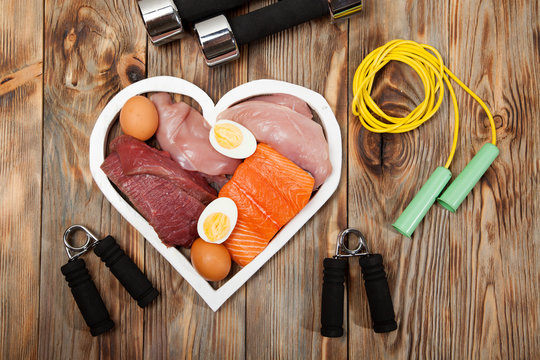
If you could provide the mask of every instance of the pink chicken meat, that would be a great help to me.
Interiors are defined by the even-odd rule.
[[[249,100],[233,106],[219,114],[218,119],[228,119],[239,123],[249,129],[258,141],[267,144],[305,170],[309,171],[315,179],[314,189],[318,188],[326,179],[331,174],[332,168],[329,158],[328,144],[326,140],[321,126],[300,112],[293,110],[289,107],[272,102],[256,100]]]
[[[171,97],[168,93],[158,93],[151,96],[150,98],[157,108],[159,116],[159,126],[156,135],[159,144],[162,149],[170,153],[172,158],[176,160],[185,170],[196,171],[209,175],[217,175],[232,174],[241,161],[229,158],[217,152],[210,143],[209,138],[210,127],[199,112],[183,102],[173,103]]]
[[[309,107],[306,102],[295,96],[287,94],[270,94],[268,95],[263,95],[254,97],[249,99],[248,101],[262,101],[272,103],[283,106],[287,107],[305,116],[310,119],[312,119],[313,115]]]

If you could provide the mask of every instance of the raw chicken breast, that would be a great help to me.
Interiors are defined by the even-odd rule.
[[[232,174],[241,161],[227,157],[217,152],[210,143],[209,138],[210,127],[199,112],[183,102],[173,103],[171,97],[168,93],[158,93],[151,96],[150,98],[156,106],[159,116],[159,126],[156,135],[159,144],[162,149],[170,153],[172,158],[178,162],[184,169],[192,171],[198,171],[205,174],[214,175]]]
[[[321,126],[312,120],[287,107],[263,101],[250,100],[233,106],[218,115],[218,119],[228,119],[239,123],[249,129],[254,135],[258,141],[267,144],[302,168],[310,172],[315,180],[314,188],[318,188],[326,179],[331,174],[332,168],[329,158],[328,144],[326,140]]]
[[[262,101],[284,106],[289,108],[305,116],[310,119],[312,119],[313,115],[309,107],[306,102],[295,96],[287,94],[272,94],[268,95],[263,95],[254,97],[249,99],[248,101]]]

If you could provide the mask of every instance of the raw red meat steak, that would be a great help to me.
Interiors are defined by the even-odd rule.
[[[101,168],[122,193],[126,195],[133,205],[153,227],[163,243],[168,246],[179,246],[190,247],[192,243],[197,237],[197,221],[205,206],[200,200],[201,197],[216,198],[210,192],[215,191],[207,185],[197,184],[197,175],[186,171],[168,157],[167,153],[158,151],[135,139],[127,137],[122,137],[112,142],[111,147],[113,151],[105,160]],[[192,178],[188,176],[181,177],[179,172],[168,164],[168,159],[181,170],[196,177]],[[209,192],[202,190],[205,186],[210,188]],[[196,193],[198,198],[191,195]]]

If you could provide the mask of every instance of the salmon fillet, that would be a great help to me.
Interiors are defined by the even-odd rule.
[[[242,266],[246,265],[264,249],[280,228],[293,218],[309,201],[314,186],[314,178],[291,161],[266,144],[259,144],[255,153],[239,165],[230,181],[219,191],[219,197],[230,197],[238,207],[238,218],[237,223],[231,235],[224,243],[231,255],[233,261]]]

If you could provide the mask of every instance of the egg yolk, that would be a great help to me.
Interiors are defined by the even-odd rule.
[[[243,139],[243,135],[240,129],[236,126],[232,124],[228,123],[220,123],[222,124],[217,124],[214,128],[215,137],[218,144],[226,149],[233,149],[237,147],[242,143]]]
[[[230,222],[229,217],[222,213],[219,212],[210,214],[204,221],[203,226],[204,232],[207,237],[209,241],[214,242],[218,241],[224,238],[227,234],[230,228]]]

